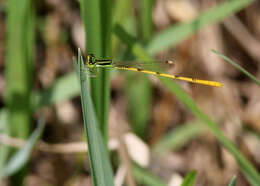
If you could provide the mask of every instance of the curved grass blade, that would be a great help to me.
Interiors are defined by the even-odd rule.
[[[171,131],[162,138],[153,148],[153,155],[157,157],[167,153],[167,152],[177,150],[184,145],[190,140],[198,136],[204,132],[205,132],[207,128],[203,125],[202,125],[201,121],[198,121],[193,123],[182,125],[179,127]]]
[[[252,3],[255,0],[230,0],[202,13],[199,16],[189,23],[181,23],[173,26],[168,29],[157,34],[151,41],[147,47],[147,51],[151,54],[162,51],[170,47],[176,46],[178,44],[182,41],[186,39],[193,34],[195,34],[198,30],[203,28],[208,25],[213,24],[222,20],[230,15],[231,15]]]
[[[230,181],[228,186],[235,186],[236,184],[235,185],[236,180],[236,176],[234,175]]]
[[[162,180],[158,177],[144,169],[137,166],[133,166],[133,174],[135,178],[139,184],[143,184],[151,186],[167,186],[167,184]]]
[[[180,185],[183,186],[193,186],[194,185],[197,173],[194,171],[192,171],[189,173],[188,174],[185,178],[182,184]]]
[[[78,59],[77,61],[74,59],[75,66],[78,76],[80,82],[81,94],[82,109],[83,115],[84,127],[88,145],[90,162],[91,162],[91,169],[93,182],[95,186],[110,186],[114,185],[113,180],[113,175],[111,166],[109,160],[107,149],[104,144],[103,140],[97,120],[92,101],[90,93],[89,84],[89,78],[86,73],[84,62],[81,55],[80,48],[78,54]]]
[[[226,61],[232,65],[247,76],[252,80],[258,85],[260,86],[260,80],[259,80],[254,76],[242,67],[232,60],[226,56],[215,50],[210,50],[214,53]]]
[[[29,160],[32,153],[34,147],[38,140],[39,140],[44,129],[44,122],[41,118],[41,120],[39,120],[39,123],[37,127],[30,137],[28,141],[24,147],[15,154],[14,155],[9,161],[7,165],[4,169],[4,176],[7,177],[12,175],[19,171],[20,169],[24,167]]]

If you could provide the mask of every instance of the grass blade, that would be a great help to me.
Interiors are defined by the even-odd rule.
[[[235,186],[236,179],[236,175],[235,177],[234,175],[230,181],[228,186]]]
[[[4,166],[7,160],[8,156],[9,148],[6,146],[2,144],[0,144],[0,186],[2,182],[2,179],[4,171]],[[3,108],[0,112],[0,132],[4,134],[9,134],[8,124],[7,115],[7,111],[4,109]]]
[[[206,11],[200,14],[199,16],[189,23],[182,23],[175,25],[168,29],[157,34],[152,40],[147,47],[147,51],[151,54],[162,51],[170,47],[176,46],[177,44],[186,39],[193,34],[195,34],[198,30],[203,28],[208,25],[213,24],[222,20],[230,15],[231,15],[252,3],[255,0],[230,0],[216,7]]]
[[[93,105],[90,94],[89,85],[89,79],[85,72],[86,72],[81,54],[79,49],[78,59],[77,63],[74,59],[76,69],[80,82],[81,92],[81,96],[82,108],[84,124],[85,132],[87,139],[89,152],[89,156],[91,164],[91,167],[93,182],[95,186],[103,186],[107,185],[109,186],[113,185],[113,176],[112,169],[110,164],[107,150],[102,139],[99,127],[95,113]]]
[[[125,88],[129,101],[130,118],[131,122],[131,126],[134,132],[140,137],[145,140],[147,136],[147,127],[151,111],[152,89],[149,79],[146,77],[137,77],[132,73],[131,72],[127,78],[127,82]]]
[[[134,2],[128,0],[126,1],[122,1],[118,0],[114,5],[113,10],[113,23],[111,24],[115,24],[115,23],[119,24],[126,29],[129,24],[129,19],[133,19],[134,20],[133,16],[134,8],[133,4]],[[112,36],[112,56],[117,56],[116,54],[120,53],[121,48],[120,45],[121,44],[117,37],[113,35]],[[130,26],[130,30],[134,30],[135,32],[134,24],[131,24]]]
[[[185,178],[181,186],[193,186],[195,182],[196,177],[196,173],[197,172],[193,171],[189,173]]]
[[[235,145],[228,140],[223,134],[215,122],[214,122],[204,113],[200,110],[192,98],[184,91],[181,88],[175,81],[164,78],[159,78],[164,84],[187,108],[191,110],[193,114],[199,118],[203,123],[207,125],[210,130],[216,137],[232,154],[236,159],[242,171],[248,179],[252,185],[258,185],[260,182],[260,176],[255,168],[242,154],[235,146]],[[140,60],[145,61],[155,61],[148,54],[142,46],[138,43],[137,43],[135,39],[124,31],[118,24],[115,28],[115,32],[120,39],[125,43],[126,43],[131,50],[134,55]]]
[[[111,0],[81,0],[81,13],[83,20],[85,28],[87,52],[85,53],[93,53],[96,57],[101,58],[105,57],[106,58],[110,58],[110,51],[111,29]],[[99,76],[91,79],[91,83],[92,97],[97,115],[97,118],[101,125],[101,129],[103,136],[105,142],[107,143],[108,137],[108,116],[110,101],[110,74],[108,69],[100,69]]]
[[[153,152],[156,157],[160,156],[170,151],[178,150],[178,149],[184,145],[190,140],[195,137],[199,136],[201,134],[206,131],[207,128],[203,125],[202,126],[201,121],[197,121],[197,122],[189,124],[182,125],[179,127],[171,131],[158,142],[153,148]]]
[[[7,46],[7,61],[6,65],[7,89],[6,100],[8,107],[9,119],[11,124],[19,123],[19,125],[11,125],[12,129],[11,130],[12,135],[19,137],[25,138],[28,136],[29,132],[31,116],[30,103],[30,94],[32,86],[33,76],[33,58],[32,54],[34,54],[33,48],[34,44],[34,14],[32,4],[30,0],[21,1],[11,0],[7,2],[8,8],[7,31],[8,35]]]
[[[133,166],[133,174],[135,178],[139,184],[143,184],[151,186],[166,186],[167,184],[162,180],[158,177],[144,169],[137,166]]]
[[[226,56],[217,51],[213,50],[211,51],[223,59],[228,62],[236,68],[247,76],[257,84],[260,86],[260,80],[259,80],[254,76],[242,67],[232,60]]]
[[[7,177],[12,175],[19,171],[19,170],[25,166],[25,165],[29,160],[32,153],[34,147],[37,141],[39,140],[44,129],[44,124],[43,120],[40,120],[38,125],[34,132],[33,132],[25,146],[12,157],[9,161],[7,165],[4,169],[4,176],[6,176]]]
[[[25,0],[21,1],[11,0],[7,2],[7,57],[5,75],[6,73],[6,94],[5,99],[8,109],[8,127],[10,127],[10,133],[12,136],[26,139],[29,134],[31,126],[31,115],[30,98],[32,90],[33,80],[34,82],[33,71],[34,67],[33,60],[35,52],[34,50],[35,38],[35,14],[32,0]],[[10,179],[13,184],[18,186],[22,184],[26,173],[26,169],[23,169]]]
[[[152,13],[154,2],[154,0],[144,0],[139,2],[142,3],[142,10],[140,11],[141,15],[141,17],[142,37],[144,40],[145,41],[149,41],[151,39],[153,32],[153,28]]]
[[[145,140],[147,136],[147,127],[149,118],[151,111],[152,92],[152,88],[149,80],[146,76],[142,76],[136,77],[134,73],[129,73],[129,76],[127,76],[127,81],[126,92],[128,96],[129,102],[129,106],[131,122],[133,130],[138,136]],[[141,35],[142,39],[146,42],[150,40],[152,36],[153,31],[152,12],[154,0],[144,0],[140,1],[141,5],[141,9],[140,14],[141,18],[139,24],[141,28]]]

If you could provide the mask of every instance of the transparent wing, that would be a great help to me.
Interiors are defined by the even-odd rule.
[[[113,66],[120,67],[126,67],[137,68],[145,70],[155,71],[157,72],[164,71],[168,71],[168,69],[173,68],[175,64],[175,62],[167,60],[168,61],[149,61],[145,62],[131,61],[113,61],[112,64]]]

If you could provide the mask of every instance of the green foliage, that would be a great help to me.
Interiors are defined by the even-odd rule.
[[[35,10],[33,4],[31,0],[15,1],[17,0],[7,0],[7,22],[6,20],[7,27],[7,41],[6,39],[7,46],[6,69],[5,73],[6,75],[6,92],[5,101],[7,105],[8,109],[8,125],[9,129],[11,135],[16,137],[27,138],[29,134],[31,125],[31,119],[32,111],[30,105],[30,99],[34,77],[33,75],[34,65],[33,63],[35,51],[34,52],[35,28]],[[23,181],[24,176],[25,172],[21,172],[10,180],[16,185],[20,185]]]
[[[147,170],[144,169],[137,166],[134,166],[133,169],[133,174],[135,178],[139,184],[143,184],[151,186],[165,186],[168,184],[166,183],[158,177]]]
[[[235,185],[236,180],[236,176],[233,176],[231,180],[230,181],[228,186],[235,186],[236,184]]]
[[[161,155],[165,154],[170,151],[175,151],[187,143],[192,139],[200,135],[207,130],[205,126],[201,124],[201,121],[197,121],[197,122],[182,125],[172,130],[167,134],[156,144],[155,145],[153,149],[154,156],[157,157]]]
[[[185,178],[181,186],[193,186],[195,182],[196,176],[197,175],[195,171],[193,171],[189,173]]]
[[[245,7],[253,2],[255,0],[231,0],[224,3],[213,8],[202,13],[196,18],[190,22],[188,23],[181,23],[177,24],[154,36],[150,43],[149,43],[147,47],[147,51],[151,54],[162,51],[170,47],[176,46],[177,44],[191,36],[191,35],[196,33],[198,30],[203,28],[208,25],[210,25],[223,20],[227,17],[231,15]]]
[[[217,51],[213,50],[211,51],[216,54],[223,59],[232,65],[247,76],[252,80],[258,85],[260,86],[260,81],[254,76],[242,67],[232,60],[226,56]]]
[[[1,183],[4,171],[5,162],[7,161],[9,149],[8,147],[0,143],[0,186],[1,184]],[[3,109],[0,112],[0,132],[4,134],[8,134],[9,132],[8,124],[7,121],[8,121],[7,118],[7,111]]]
[[[40,120],[38,126],[32,134],[28,140],[25,146],[15,154],[12,157],[4,169],[4,176],[8,177],[14,174],[20,170],[26,165],[30,158],[34,147],[37,141],[39,140],[44,129],[44,124],[43,120]]]
[[[31,112],[30,107],[30,96],[33,79],[33,60],[34,50],[33,52],[34,44],[34,14],[32,4],[30,0],[20,1],[10,0],[7,4],[8,8],[7,13],[7,29],[8,33],[7,42],[7,63],[6,67],[7,87],[6,102],[8,106],[9,120],[10,125],[12,128],[11,133],[16,136],[23,137],[27,137],[28,133],[29,133]]]

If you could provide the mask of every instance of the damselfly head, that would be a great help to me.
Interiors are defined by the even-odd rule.
[[[88,54],[87,60],[87,64],[90,65],[94,65],[95,63],[95,59],[94,54]]]

